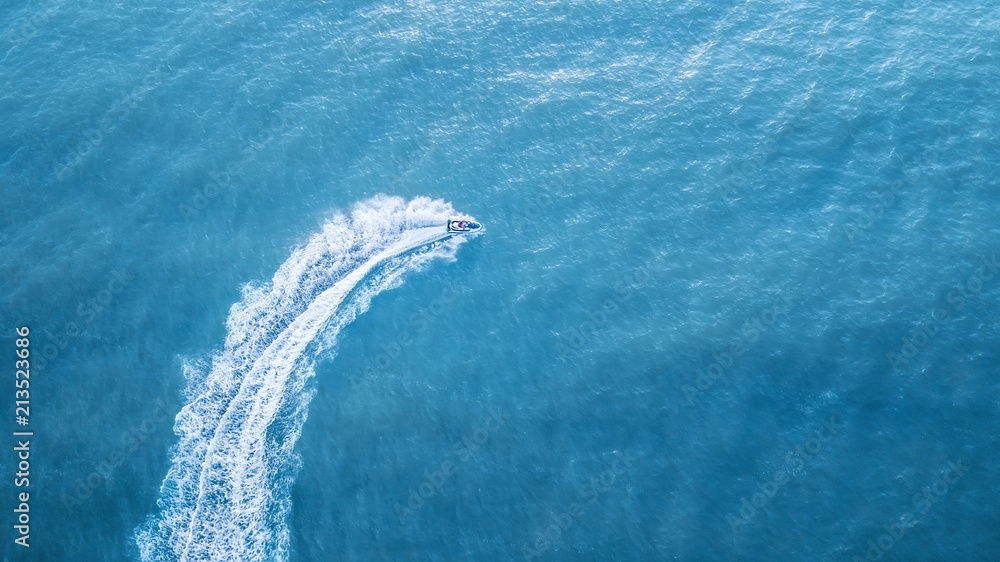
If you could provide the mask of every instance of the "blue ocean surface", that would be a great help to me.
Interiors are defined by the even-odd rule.
[[[3,359],[2,560],[145,561],[246,560],[307,561],[1000,560],[1000,104],[1000,3],[949,0],[841,3],[811,1],[295,2],[3,2],[0,19],[0,343]],[[19,426],[15,409],[16,327],[30,327],[30,416]],[[16,484],[22,431],[30,431],[30,484]],[[448,235],[446,220],[475,218],[487,228],[475,236]],[[17,529],[21,492],[30,492],[27,532]]]

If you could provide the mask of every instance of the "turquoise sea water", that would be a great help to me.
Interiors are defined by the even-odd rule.
[[[32,328],[31,548],[14,545],[14,437],[8,437],[0,461],[5,560],[1000,560],[999,265],[1000,4],[911,1],[842,5],[825,2],[347,2],[73,3],[56,0],[36,5],[5,3],[0,18],[0,323],[8,366],[4,426],[14,432],[14,327]],[[447,240],[428,230],[451,216],[473,216],[488,227],[478,238]]]

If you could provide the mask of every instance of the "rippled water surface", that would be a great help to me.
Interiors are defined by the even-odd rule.
[[[76,3],[56,1],[0,9],[0,326],[12,351],[15,325],[32,327],[31,548],[4,542],[4,560],[998,560],[1000,304],[1000,137],[1000,4],[987,3],[671,2],[344,2]],[[487,227],[475,238],[447,236],[445,220],[474,217]],[[14,455],[1,456],[7,514],[14,508]]]

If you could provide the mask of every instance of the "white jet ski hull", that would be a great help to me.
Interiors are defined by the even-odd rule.
[[[449,220],[447,224],[447,230],[449,233],[462,234],[473,233],[481,231],[483,228],[482,224],[475,221],[467,220]]]

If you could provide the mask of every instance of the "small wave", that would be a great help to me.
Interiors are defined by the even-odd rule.
[[[142,561],[230,560],[287,560],[289,537],[286,520],[290,507],[290,491],[299,461],[293,449],[305,421],[312,393],[305,388],[318,353],[333,352],[339,331],[367,309],[376,295],[401,283],[404,275],[435,259],[451,259],[465,238],[449,236],[444,225],[448,218],[462,217],[445,201],[418,198],[408,202],[398,197],[378,196],[357,204],[349,216],[337,215],[303,247],[294,251],[268,284],[244,286],[242,299],[230,309],[224,346],[202,368],[187,368],[186,404],[175,418],[175,432],[180,439],[171,452],[171,466],[161,487],[157,511],[135,534]]]

